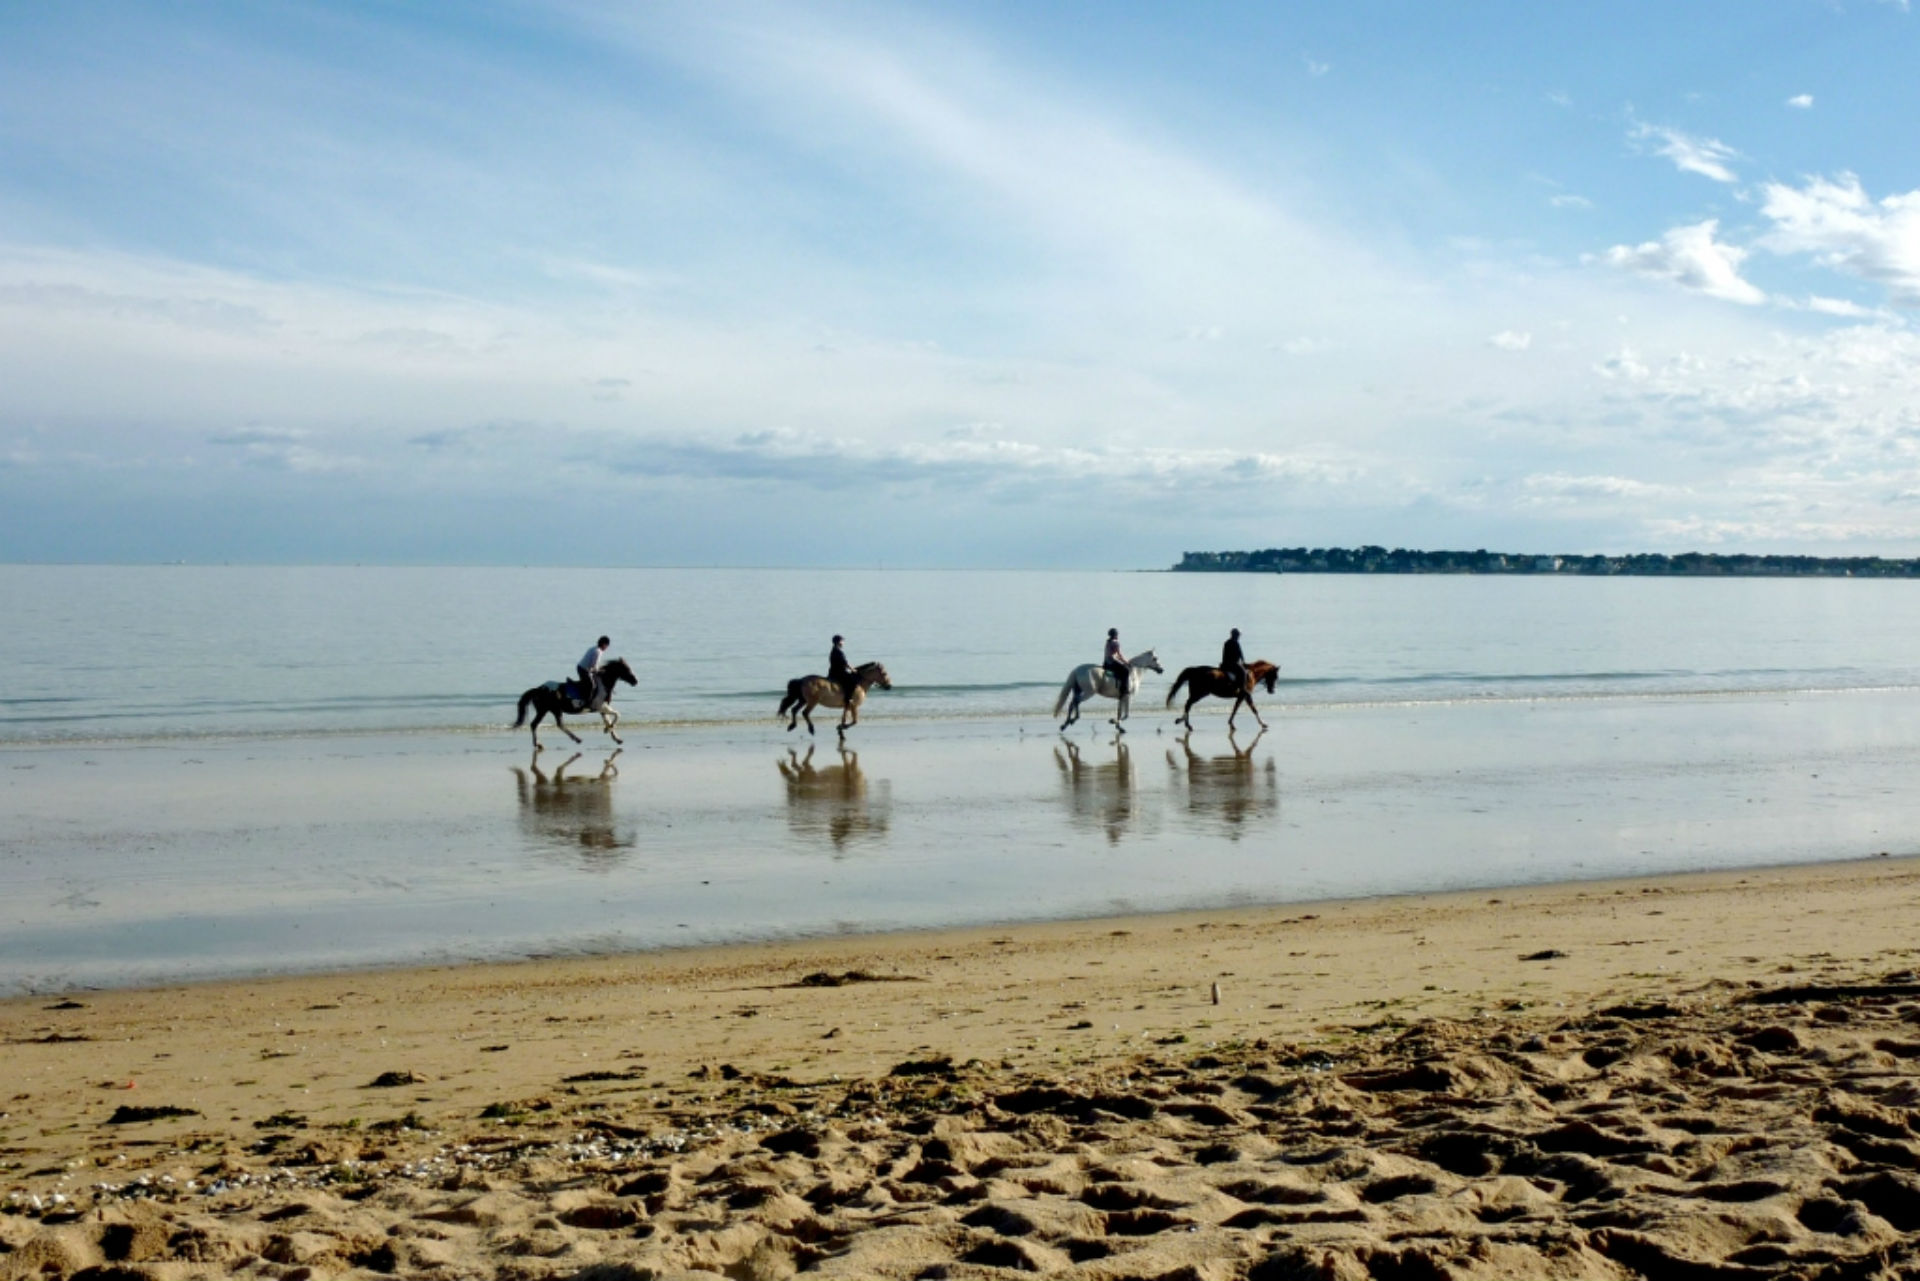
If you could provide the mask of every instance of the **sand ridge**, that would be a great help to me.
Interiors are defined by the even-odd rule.
[[[1920,980],[1910,945],[1920,874],[1906,859],[1771,872],[503,967],[351,975],[11,1002],[1,1009],[0,1276],[985,1277],[1895,1276],[1920,1268],[1906,1240],[1920,1224]]]

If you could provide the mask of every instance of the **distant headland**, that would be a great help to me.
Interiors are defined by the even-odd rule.
[[[1272,548],[1256,551],[1186,552],[1172,568],[1175,572],[1398,574],[1488,574],[1711,577],[1740,576],[1920,578],[1920,559],[1698,553],[1605,555],[1544,554],[1404,549],[1370,545],[1354,548]]]

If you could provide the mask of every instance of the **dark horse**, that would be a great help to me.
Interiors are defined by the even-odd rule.
[[[845,708],[837,731],[843,736],[850,725],[857,724],[859,707],[865,700],[867,690],[874,685],[889,691],[892,687],[884,666],[878,662],[866,662],[855,669],[856,682],[850,698],[844,696],[840,687],[825,676],[809,675],[788,681],[786,694],[776,714],[789,716],[788,731],[794,730],[799,718],[805,718],[810,735],[816,731],[809,712],[817,706]]]
[[[562,713],[581,714],[591,711],[601,715],[605,732],[617,743],[623,742],[613,730],[619,718],[610,704],[618,681],[637,686],[636,676],[622,658],[614,658],[604,663],[600,670],[603,693],[595,703],[590,704],[574,696],[575,683],[554,681],[528,690],[518,700],[518,716],[512,727],[526,724],[529,706],[536,711],[530,729],[535,747],[540,747],[536,729],[542,719],[551,714],[556,725],[576,743],[583,741],[563,724]]]
[[[1267,727],[1252,699],[1253,686],[1263,684],[1269,694],[1275,691],[1279,667],[1261,659],[1248,664],[1249,681],[1240,688],[1219,668],[1202,666],[1189,667],[1180,672],[1167,697],[1166,706],[1170,707],[1183,685],[1189,688],[1189,696],[1183,711],[1176,719],[1176,724],[1184,724],[1191,730],[1190,711],[1196,703],[1208,696],[1235,699],[1228,723],[1230,730],[1242,702],[1251,710],[1263,730]]]

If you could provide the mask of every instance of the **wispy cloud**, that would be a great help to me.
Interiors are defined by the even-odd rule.
[[[1785,105],[1791,108],[1803,110],[1811,109],[1814,104],[1814,95],[1803,93],[1786,99]]]
[[[1641,123],[1634,127],[1629,136],[1637,141],[1651,146],[1655,153],[1670,159],[1680,170],[1697,174],[1722,183],[1736,183],[1739,177],[1728,163],[1739,157],[1739,153],[1729,146],[1715,139],[1700,137],[1667,127]]]
[[[1565,505],[1579,503],[1632,501],[1639,502],[1668,498],[1686,492],[1684,488],[1662,483],[1654,483],[1616,475],[1580,475],[1557,472],[1530,475],[1523,478],[1520,484],[1529,501],[1538,504]]]
[[[1504,351],[1518,352],[1527,350],[1532,344],[1532,333],[1523,331],[1504,330],[1491,336],[1488,340],[1489,345]]]

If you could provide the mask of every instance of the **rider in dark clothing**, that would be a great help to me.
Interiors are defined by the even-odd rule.
[[[1112,675],[1122,691],[1126,691],[1131,671],[1130,665],[1121,650],[1117,628],[1110,628],[1108,634],[1103,657],[1103,668]]]
[[[1239,638],[1240,634],[1239,628],[1233,628],[1229,637],[1223,646],[1221,665],[1221,671],[1239,688],[1245,689],[1249,683],[1249,674]]]
[[[843,652],[843,636],[835,635],[832,639],[827,678],[839,688],[845,700],[850,701],[858,683],[858,676]]]

